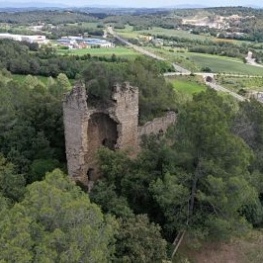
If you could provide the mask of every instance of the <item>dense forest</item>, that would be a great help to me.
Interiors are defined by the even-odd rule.
[[[40,22],[44,23],[57,25],[58,24],[70,23],[87,22],[93,22],[98,20],[96,18],[85,13],[77,12],[71,12],[66,10],[56,11],[48,11],[40,10],[38,11],[34,10],[36,11],[16,12],[11,12],[13,13],[5,12],[1,13],[0,23],[7,23],[23,25],[31,25],[32,23],[36,23]]]
[[[192,101],[181,104],[175,93],[172,100],[177,103],[179,112],[177,124],[163,137],[153,137],[145,138],[142,152],[134,159],[129,159],[125,152],[114,152],[105,148],[98,153],[102,176],[88,196],[84,188],[80,189],[67,179],[65,164],[61,98],[71,85],[65,75],[61,74],[55,79],[50,78],[46,86],[33,77],[29,75],[22,84],[12,80],[10,73],[3,71],[1,77],[1,131],[0,136],[1,166],[0,171],[1,189],[1,259],[5,262],[40,262],[48,258],[51,262],[90,262],[91,258],[95,262],[158,262],[170,256],[169,245],[180,231],[187,231],[187,238],[193,242],[200,242],[204,240],[226,240],[235,235],[243,235],[252,227],[261,227],[263,219],[262,196],[262,151],[263,147],[262,132],[262,105],[256,101],[238,103],[230,99],[221,97],[211,90],[195,95]],[[67,256],[70,252],[70,261]]]
[[[175,256],[172,260],[174,238],[180,233],[185,232],[185,243],[199,248],[204,242],[227,241],[234,237],[244,236],[252,229],[261,229],[263,224],[263,105],[255,100],[241,102],[210,89],[193,95],[191,99],[182,97],[164,77],[163,73],[171,70],[171,65],[142,56],[130,61],[116,56],[104,57],[58,55],[52,47],[0,39],[0,231],[0,263],[67,262],[161,263],[167,260],[182,262]],[[67,174],[65,151],[62,106],[62,100],[75,81],[85,84],[89,102],[106,104],[110,100],[113,85],[127,81],[139,88],[139,120],[141,124],[160,116],[169,109],[177,113],[177,123],[170,127],[166,134],[153,135],[143,138],[141,152],[131,158],[127,152],[115,151],[103,147],[96,153],[101,175],[89,193],[85,185],[74,183]],[[29,23],[41,19],[47,21],[51,18],[42,12],[23,15],[15,14],[1,17],[2,22],[19,23]],[[201,41],[194,46],[192,51],[213,53],[233,50],[232,43],[213,44],[208,51],[209,41],[204,48]],[[91,21],[96,18],[78,13],[65,17],[61,11],[61,16],[56,13],[52,19],[59,23]],[[107,23],[130,23],[130,15],[122,22],[118,16],[103,17]],[[180,22],[167,19],[162,21],[156,15],[155,23],[169,29],[169,20],[173,25]],[[153,17],[143,14],[145,25],[153,21]],[[242,56],[245,52],[241,46],[234,56]],[[135,27],[140,25],[139,19],[134,22]],[[46,81],[41,81],[37,76],[44,76]]]

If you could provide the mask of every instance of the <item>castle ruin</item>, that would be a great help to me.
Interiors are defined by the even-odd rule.
[[[176,115],[174,112],[169,112],[163,117],[154,119],[153,121],[149,122],[142,126],[138,126],[139,102],[139,92],[138,88],[130,86],[127,82],[120,85],[116,85],[112,93],[112,100],[110,105],[89,106],[86,90],[83,85],[76,85],[65,97],[63,104],[64,126],[65,131],[66,153],[68,170],[68,174],[75,180],[87,185],[89,181],[95,180],[94,176],[96,173],[96,152],[102,145],[113,150],[119,149],[124,150],[128,149],[136,154],[139,149],[140,140],[142,135],[148,135],[152,133],[156,134],[165,132],[171,124],[175,123]]]

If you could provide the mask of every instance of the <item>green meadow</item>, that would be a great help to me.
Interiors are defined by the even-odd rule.
[[[213,40],[214,38],[210,36],[192,34],[189,32],[181,30],[170,29],[166,29],[158,27],[152,27],[151,29],[145,30],[134,31],[132,26],[127,25],[126,24],[125,29],[116,29],[116,32],[120,35],[127,38],[136,38],[140,35],[162,35],[171,37],[172,36],[181,38],[185,38],[195,40]]]
[[[207,87],[194,77],[181,77],[179,76],[175,78],[167,78],[167,81],[171,83],[173,85],[174,89],[185,94],[192,95],[206,90]]]
[[[146,47],[144,48],[152,52],[165,58],[170,61],[178,64],[194,72],[202,71],[202,68],[209,67],[213,73],[229,73],[245,75],[254,75],[263,76],[263,67],[259,67],[245,64],[241,59],[228,57],[224,56],[213,55],[200,53],[189,52],[175,49],[171,52],[166,48],[162,48]]]
[[[200,69],[204,67],[208,67],[213,71],[211,72],[224,73],[232,73],[248,75],[263,75],[263,68],[255,66],[245,64],[244,62],[238,59],[222,56],[211,55],[207,54],[193,53],[187,52],[185,55],[199,67]]]
[[[121,57],[129,59],[133,59],[140,55],[139,53],[134,50],[130,48],[122,47],[116,47],[112,48],[91,48],[85,49],[67,50],[61,49],[57,51],[61,54],[76,55],[77,55],[81,56],[89,54],[92,56],[100,56],[111,57],[114,53],[117,57]]]
[[[29,75],[14,74],[12,74],[12,77],[13,79],[18,81],[22,83],[26,80],[24,79]],[[39,76],[35,76],[33,77],[37,77],[38,81],[39,79],[43,84],[47,84],[48,78],[49,77]]]
[[[23,83],[28,75],[14,74],[12,74],[12,79],[18,81],[18,82]],[[35,77],[44,84],[47,85],[48,83],[48,78],[50,77],[40,76],[32,76]],[[73,79],[69,79],[70,83],[73,84],[74,84],[75,80]],[[56,78],[53,79],[56,80]]]

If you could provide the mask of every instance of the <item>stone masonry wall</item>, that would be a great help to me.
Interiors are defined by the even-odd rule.
[[[112,105],[108,107],[102,106],[96,108],[92,107],[88,107],[86,89],[82,86],[75,86],[70,93],[66,95],[63,105],[65,135],[68,172],[71,177],[86,184],[88,183],[88,176],[90,171],[96,170],[95,154],[99,147],[103,145],[107,146],[113,142],[116,144],[108,148],[121,149],[125,149],[132,148],[137,145],[138,110],[138,103],[139,97],[138,88],[131,87],[127,82],[122,85],[115,85],[112,98]]]
[[[112,98],[112,102],[109,107],[105,105],[96,108],[88,106],[86,90],[84,86],[80,85],[75,86],[65,97],[63,104],[64,123],[66,150],[68,173],[75,180],[87,184],[92,180],[91,175],[96,169],[96,152],[103,145],[111,149],[125,149],[134,150],[135,155],[138,152],[141,135],[148,135],[151,133],[157,134],[161,132],[165,133],[169,125],[175,123],[176,115],[174,112],[169,112],[163,117],[154,119],[152,122],[148,122],[142,127],[138,127],[139,101],[139,93],[138,88],[133,87],[126,83],[114,87]]]
[[[139,112],[139,93],[138,88],[131,87],[128,83],[125,83],[121,86],[116,86],[114,90],[113,98],[116,102],[116,106],[113,110],[117,119],[119,123],[118,128],[118,139],[117,143],[116,148],[124,149],[133,148],[138,144],[137,139],[138,116]]]
[[[85,143],[87,140],[88,117],[87,98],[86,91],[79,85],[74,87],[70,93],[66,95],[65,99],[63,103],[63,117],[64,121],[65,141],[67,162],[68,170],[68,174],[73,177],[77,180],[81,180],[81,176],[84,172],[85,160],[85,154],[87,151],[87,144]]]
[[[176,113],[172,111],[168,111],[165,116],[153,119],[152,121],[145,123],[143,126],[139,126],[138,129],[138,141],[140,141],[140,138],[144,135],[156,134],[156,135],[160,133],[165,133],[170,125],[175,123],[176,121]]]

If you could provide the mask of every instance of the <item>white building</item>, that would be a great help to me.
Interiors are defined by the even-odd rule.
[[[0,33],[0,39],[12,39],[16,41],[25,41],[31,43],[45,44],[49,43],[49,40],[45,37],[47,36],[41,35],[22,35],[6,33]]]

